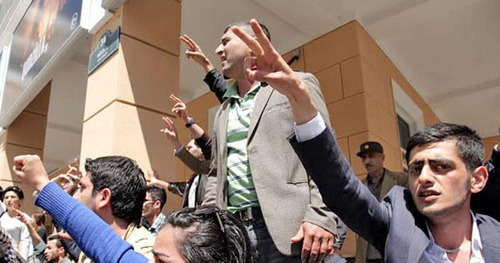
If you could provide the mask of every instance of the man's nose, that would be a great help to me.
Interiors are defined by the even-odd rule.
[[[223,50],[222,45],[221,43],[216,49],[215,52],[217,55],[221,55]]]
[[[424,165],[419,175],[419,177],[418,179],[421,185],[432,185],[434,181],[434,174],[432,170],[429,166],[430,165]]]

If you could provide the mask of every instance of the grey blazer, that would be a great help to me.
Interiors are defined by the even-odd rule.
[[[302,222],[306,221],[319,226],[331,232],[336,234],[336,216],[326,206],[323,202],[316,185],[311,181],[296,155],[288,142],[287,137],[293,134],[293,118],[287,98],[268,86],[263,86],[257,94],[251,123],[249,128],[247,148],[251,172],[266,226],[275,244],[281,253],[285,255],[300,255],[301,244],[291,244],[290,239],[297,233]],[[221,106],[214,119],[214,133],[212,137],[212,155],[217,173],[217,177],[209,177],[206,192],[204,204],[216,203],[221,208],[227,208],[227,122],[231,99],[227,99]],[[312,74],[296,72],[298,76],[310,89],[313,99],[324,119],[329,120],[327,109],[316,78]]]
[[[409,190],[396,185],[380,203],[355,175],[339,148],[332,132],[325,129],[320,135],[308,141],[298,143],[295,138],[291,138],[290,142],[304,165],[308,173],[317,184],[324,200],[328,207],[337,213],[342,220],[352,229],[376,247],[382,254],[386,262],[402,263],[407,262],[424,262],[422,257],[426,248],[431,243],[425,223],[425,217],[419,213],[415,206]],[[476,217],[483,247],[482,254],[486,262],[497,262],[500,258],[500,224],[492,218],[484,215],[477,214]]]

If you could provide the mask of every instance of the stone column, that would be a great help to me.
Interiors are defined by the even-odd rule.
[[[30,214],[36,211],[34,204],[33,189],[23,184],[12,171],[14,156],[28,154],[38,154],[43,160],[48,109],[50,96],[51,84],[49,83],[43,89],[22,112],[7,129],[1,132],[0,137],[0,172],[1,179],[0,184],[4,189],[8,186],[13,185],[17,185],[23,190],[25,198],[23,203],[22,210],[27,213]]]
[[[82,137],[81,158],[83,163],[86,158],[93,158],[109,155],[123,155],[136,160],[145,173],[153,169],[157,170],[163,180],[176,180],[175,161],[172,148],[160,132],[163,125],[161,116],[172,116],[170,111],[172,104],[168,98],[171,93],[177,93],[179,86],[179,56],[180,44],[179,40],[181,20],[181,2],[174,0],[129,0],[115,12],[114,16],[94,36],[92,50],[96,47],[102,34],[107,30],[113,31],[120,25],[121,31],[119,50],[91,74],[88,79]],[[166,210],[178,209],[181,199],[169,194]]]

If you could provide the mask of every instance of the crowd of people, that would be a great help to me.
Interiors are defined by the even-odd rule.
[[[77,159],[66,172],[50,180],[39,157],[35,155],[15,156],[13,170],[20,180],[37,191],[35,204],[44,211],[30,216],[22,212],[23,192],[18,186],[9,186],[3,191],[0,206],[0,262],[220,262],[239,263],[262,262],[346,262],[336,253],[345,240],[346,225],[358,234],[356,262],[496,262],[500,256],[500,249],[496,243],[500,238],[499,212],[494,206],[499,196],[499,146],[495,146],[490,161],[483,166],[484,146],[475,131],[463,125],[442,123],[430,126],[412,136],[406,150],[408,173],[390,171],[384,167],[384,147],[377,141],[363,141],[357,154],[366,169],[367,177],[361,181],[355,174],[338,146],[318,81],[312,74],[293,71],[272,45],[269,30],[255,20],[232,23],[224,30],[220,44],[215,51],[221,60],[221,72],[216,69],[193,39],[185,35],[180,38],[187,46],[186,55],[201,66],[206,74],[204,80],[221,103],[214,120],[213,131],[207,133],[189,116],[186,104],[174,95],[170,97],[174,104],[172,111],[190,133],[188,144],[182,144],[173,121],[167,117],[162,119],[165,126],[161,131],[175,150],[174,154],[195,173],[185,182],[164,182],[154,170],[145,175],[135,161],[125,156],[106,156],[86,160],[82,170]],[[167,215],[162,212],[167,201],[167,191],[183,197],[182,208]]]

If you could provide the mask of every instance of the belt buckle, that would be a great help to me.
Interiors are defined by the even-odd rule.
[[[246,209],[245,214],[247,218],[247,221],[249,221],[253,219],[254,218],[253,216],[252,207],[250,207]]]
[[[253,218],[253,216],[252,207],[249,207],[243,210],[238,211],[239,216],[240,220],[244,222],[248,222],[252,220]]]

